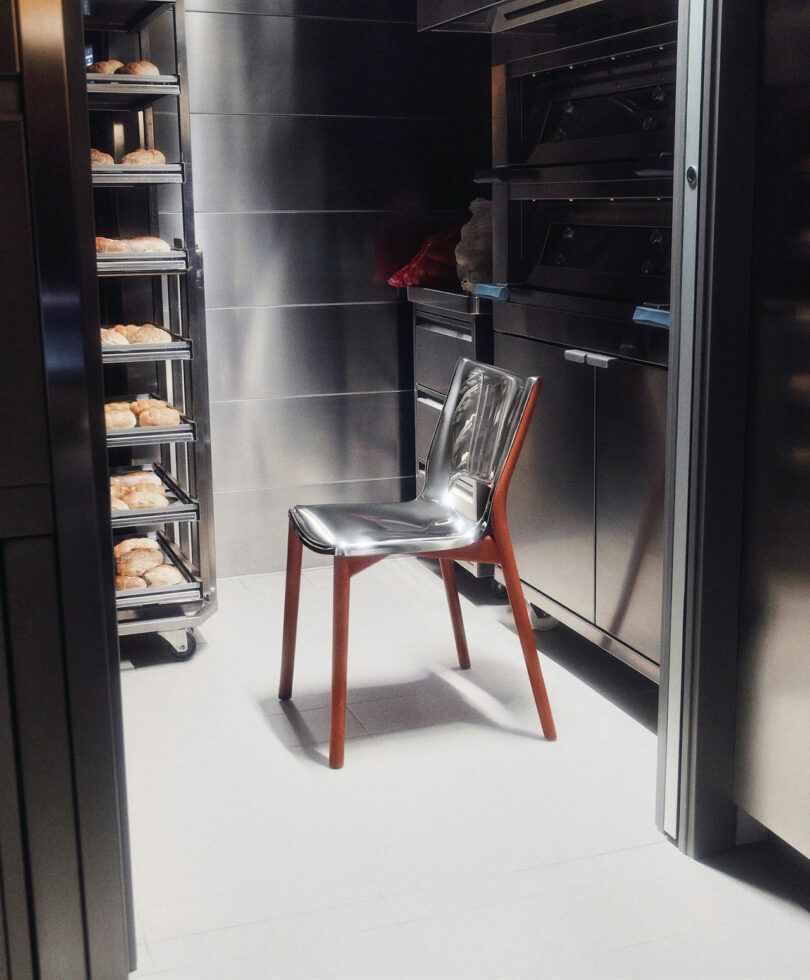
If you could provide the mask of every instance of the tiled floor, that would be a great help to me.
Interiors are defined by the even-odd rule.
[[[501,605],[463,603],[474,668],[458,670],[441,581],[426,562],[403,560],[377,565],[353,581],[346,766],[337,773],[327,767],[331,576],[326,569],[304,574],[294,701],[282,706],[276,699],[284,576],[258,576],[221,582],[220,611],[201,631],[200,649],[191,661],[122,672],[140,976],[218,978],[806,977],[810,976],[810,917],[798,901],[752,886],[731,861],[721,870],[687,860],[654,827],[655,693],[650,684],[563,629],[537,635],[560,738],[547,744],[541,736],[516,636]]]

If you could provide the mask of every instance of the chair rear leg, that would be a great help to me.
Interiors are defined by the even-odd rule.
[[[439,559],[440,566],[445,588],[456,645],[459,664],[462,669],[469,669],[470,663],[468,648],[457,588],[454,563],[452,559]]]
[[[288,542],[283,633],[281,673],[278,696],[281,701],[291,699],[293,680],[302,562],[302,544],[291,521],[288,532]]]
[[[335,557],[334,562],[333,605],[333,649],[330,741],[329,764],[331,768],[338,769],[343,766],[344,755],[347,681],[348,631],[350,591],[350,559]]]
[[[557,736],[547,693],[516,565],[510,539],[498,541],[502,569],[509,599],[520,640],[533,694],[544,736],[548,740],[555,740]]]

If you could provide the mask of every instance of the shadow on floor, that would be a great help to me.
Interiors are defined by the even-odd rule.
[[[706,865],[731,877],[810,911],[810,861],[784,842],[775,837],[767,840],[739,847],[728,853],[703,861]]]
[[[653,733],[657,732],[659,686],[564,625],[559,623],[553,630],[535,633],[538,649],[541,653],[576,677],[596,692],[610,701]],[[503,623],[514,630],[514,625],[508,610],[508,602],[494,591],[491,579],[479,579],[464,569],[457,566],[457,581],[459,592],[476,606],[500,606],[504,609]],[[437,576],[441,578],[438,562],[431,560],[422,560]]]

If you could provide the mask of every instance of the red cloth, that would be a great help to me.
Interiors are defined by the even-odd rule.
[[[431,235],[425,239],[417,253],[410,262],[387,279],[390,285],[399,287],[431,284],[457,279],[456,270],[455,245],[460,241],[461,227],[455,227]]]

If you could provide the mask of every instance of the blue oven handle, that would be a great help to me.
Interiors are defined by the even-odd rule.
[[[509,301],[510,293],[508,286],[501,284],[491,284],[479,283],[474,286],[473,295],[492,299],[503,302]]]
[[[670,328],[670,311],[667,309],[660,309],[652,307],[639,306],[635,310],[633,316],[633,323]]]

